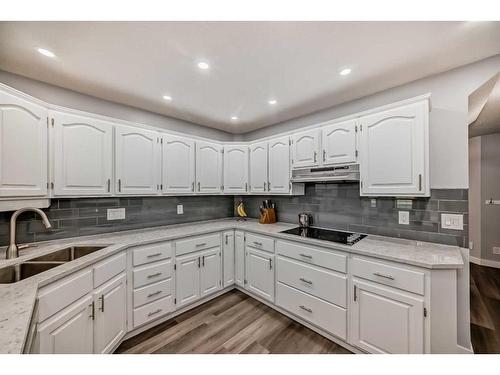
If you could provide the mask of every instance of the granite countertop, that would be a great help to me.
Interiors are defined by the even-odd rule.
[[[462,268],[464,264],[459,248],[455,246],[450,246],[370,235],[361,241],[351,246],[287,234],[279,233],[284,230],[296,227],[296,224],[280,223],[262,225],[255,220],[239,221],[232,219],[215,220],[111,233],[52,241],[38,244],[34,247],[21,250],[19,259],[4,260],[5,248],[0,248],[0,268],[31,259],[71,245],[106,245],[106,247],[93,253],[21,281],[14,284],[0,284],[0,353],[22,353],[32,317],[38,289],[48,284],[113,254],[135,245],[141,245],[166,240],[170,240],[231,229],[239,229],[326,248],[349,252],[431,269]]]

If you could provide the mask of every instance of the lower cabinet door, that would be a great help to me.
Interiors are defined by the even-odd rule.
[[[99,354],[104,353],[109,353],[119,342],[126,332],[126,313],[127,309],[126,298],[126,276],[123,274],[107,282],[100,288],[94,291],[95,316],[94,335],[94,352]]]
[[[53,317],[40,324],[38,330],[40,354],[93,354],[93,328],[94,324],[93,315],[93,301],[91,296],[87,296],[71,305]]]
[[[239,231],[235,231],[234,251],[235,261],[235,284],[244,288],[245,284],[245,245],[244,232]]]
[[[234,231],[228,231],[223,233],[223,286],[226,287],[235,283],[235,250]]]
[[[208,295],[221,289],[221,251],[220,247],[217,247],[206,251],[202,253],[201,258],[201,266],[200,281],[201,297]]]
[[[424,304],[423,299],[395,289],[355,280],[353,284],[353,302],[351,306],[352,338],[352,344],[371,353],[377,353],[416,354],[424,352],[424,317],[423,312]]]
[[[190,254],[176,258],[176,288],[177,308],[187,305],[199,299],[200,297],[200,278],[201,256],[199,252],[194,254]]]
[[[247,289],[252,292],[265,299],[274,302],[275,288],[274,265],[274,255],[269,253],[254,249],[250,247],[246,247],[246,271]]]

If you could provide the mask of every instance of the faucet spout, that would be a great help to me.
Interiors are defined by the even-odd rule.
[[[46,229],[48,230],[52,228],[52,226],[46,214],[41,210],[37,208],[31,207],[27,207],[18,210],[13,213],[10,220],[10,243],[6,253],[6,259],[15,258],[19,256],[18,249],[16,242],[16,231],[17,219],[19,215],[25,212],[30,211],[37,213],[42,219],[42,221]]]

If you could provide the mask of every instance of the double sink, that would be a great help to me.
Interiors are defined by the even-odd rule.
[[[100,246],[73,246],[64,248],[42,256],[17,264],[1,268],[0,269],[0,284],[11,284],[28,278],[61,265],[90,254],[109,246],[107,245]]]

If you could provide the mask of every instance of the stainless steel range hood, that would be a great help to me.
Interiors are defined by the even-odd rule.
[[[317,167],[302,169],[298,169],[292,170],[292,182],[342,182],[359,181],[360,177],[359,170],[359,164],[354,164],[356,165],[324,167]]]

